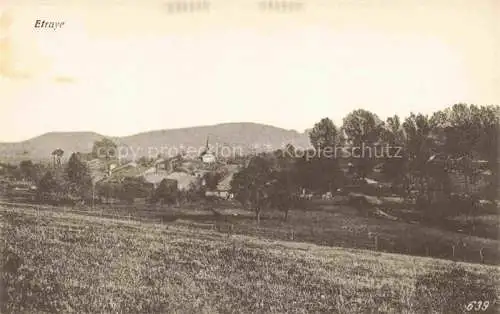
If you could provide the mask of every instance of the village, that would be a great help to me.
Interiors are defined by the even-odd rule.
[[[237,164],[231,164],[218,160],[209,147],[208,137],[205,147],[200,156],[178,155],[169,157],[143,158],[139,161],[123,161],[116,157],[104,156],[92,156],[92,154],[80,154],[89,170],[92,180],[93,198],[98,200],[102,196],[109,200],[110,196],[100,193],[102,186],[119,185],[128,180],[136,180],[152,191],[158,188],[162,181],[174,184],[176,189],[183,192],[202,187],[207,185],[207,174],[217,174],[217,182],[210,181],[206,194],[226,199],[232,198],[230,183],[234,174],[241,167]],[[29,198],[29,195],[33,195],[38,188],[36,183],[23,176],[20,181],[8,176],[3,178],[3,184],[6,195],[25,197]],[[59,149],[55,149],[49,167],[55,170],[61,169],[64,152]],[[113,146],[112,150],[116,150],[116,146]]]
[[[466,1],[313,1],[289,0],[221,1],[202,0],[130,1],[6,1],[0,3],[0,308],[0,313],[441,313],[500,313],[500,103],[498,48],[498,0]]]

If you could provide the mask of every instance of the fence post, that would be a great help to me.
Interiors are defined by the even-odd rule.
[[[232,226],[232,224],[228,226],[227,235],[228,239],[232,234],[233,224]]]
[[[379,248],[379,240],[378,235],[375,235],[375,239],[374,237],[375,243],[375,248],[378,252]]]
[[[455,257],[455,245],[452,245],[452,255],[454,259]]]
[[[479,252],[480,254],[481,263],[484,263],[484,254],[483,249],[485,248],[481,248]]]

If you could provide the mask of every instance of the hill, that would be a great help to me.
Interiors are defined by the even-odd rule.
[[[309,142],[307,134],[263,124],[251,123],[226,123],[214,125],[151,131],[123,137],[109,137],[121,147],[122,154],[128,158],[146,156],[155,156],[161,152],[174,155],[184,149],[197,152],[203,150],[208,136],[210,145],[220,154],[222,146],[233,147],[235,152],[249,153],[254,146],[259,152],[268,149],[276,149],[290,143],[300,147],[309,147]],[[23,142],[11,143],[0,143],[0,161],[7,162],[18,162],[25,159],[30,159],[38,161],[49,160],[54,149],[59,148],[64,149],[66,159],[73,152],[90,152],[93,142],[106,136],[93,132],[50,132]],[[225,149],[226,152],[231,150]]]
[[[10,143],[0,143],[0,160],[6,162],[16,162],[22,160],[29,159],[38,161],[49,160],[51,159],[51,154],[56,148],[60,148],[64,150],[66,157],[70,156],[70,152],[87,152],[91,151],[94,141],[101,139],[104,136],[93,132],[50,132],[25,141]]]
[[[334,313],[461,313],[470,301],[488,302],[484,312],[493,314],[498,308],[494,303],[499,273],[498,267],[460,263],[435,259],[321,246],[290,241],[268,241],[251,236],[233,235],[229,237],[215,231],[188,228],[174,224],[162,225],[86,216],[68,213],[38,212],[28,209],[13,210],[0,206],[0,220],[9,247],[0,247],[0,261],[3,266],[2,279],[7,289],[2,304],[2,312],[71,312],[88,313],[103,312],[189,312],[212,313],[240,312],[305,313],[311,312]]]
[[[205,146],[207,138],[209,136],[209,143],[217,153],[222,151],[221,147],[235,147],[236,151],[249,152],[254,146],[259,152],[268,149],[277,149],[289,143],[302,147],[310,145],[307,135],[299,133],[293,130],[287,130],[268,125],[253,123],[225,123],[209,126],[202,126],[186,128],[154,131],[142,133],[131,136],[120,138],[121,143],[134,148],[134,152],[138,152],[140,156],[148,154],[148,151],[163,150],[172,152],[172,154],[183,149],[195,150],[201,152]]]

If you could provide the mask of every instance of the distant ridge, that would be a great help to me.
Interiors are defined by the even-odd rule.
[[[219,147],[236,147],[240,151],[247,153],[253,149],[260,151],[280,148],[289,143],[302,148],[309,147],[309,141],[306,133],[300,133],[294,130],[287,130],[269,125],[249,122],[237,122],[172,129],[155,130],[122,137],[110,137],[121,149],[123,153],[128,155],[128,159],[138,158],[161,152],[166,153],[170,152],[174,153],[183,149],[196,150],[203,148],[208,135],[210,139],[210,146]],[[28,159],[39,161],[49,160],[54,149],[59,148],[63,149],[65,154],[63,159],[68,158],[72,152],[90,152],[94,142],[108,136],[92,132],[49,132],[22,142],[0,143],[0,162],[17,162]]]

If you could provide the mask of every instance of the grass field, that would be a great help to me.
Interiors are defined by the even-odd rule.
[[[219,231],[242,235],[255,236],[268,239],[304,242],[327,246],[376,250],[376,251],[448,259],[457,261],[500,265],[500,241],[498,237],[484,237],[456,231],[457,228],[448,230],[439,225],[413,224],[402,220],[394,221],[388,219],[372,217],[365,217],[356,213],[355,209],[342,205],[334,205],[324,202],[310,206],[309,210],[299,210],[291,211],[287,222],[282,222],[283,214],[277,211],[267,210],[263,212],[259,227],[255,224],[253,212],[239,209],[237,203],[225,202],[216,205],[217,210],[221,213],[221,217],[215,217],[211,211],[204,209],[208,204],[187,204],[180,207],[151,207],[143,204],[129,205],[101,205],[92,210],[88,208],[69,208],[48,206],[51,210],[76,212],[80,214],[111,218],[118,217],[158,223],[162,222],[202,229],[212,229],[216,226]],[[483,223],[479,223],[476,232],[490,230],[490,234],[494,233],[496,216],[478,216],[475,221],[480,222],[483,217],[489,218]],[[39,205],[15,205],[33,208],[45,208]],[[393,211],[394,215],[398,216],[398,212]],[[462,224],[457,220],[456,226]]]
[[[497,305],[493,303],[496,297],[495,287],[500,277],[500,272],[498,267],[352,249],[321,246],[309,243],[266,239],[245,235],[230,235],[177,222],[166,224],[145,223],[87,216],[61,212],[1,207],[0,220],[4,241],[1,254],[3,291],[1,297],[2,313],[76,312],[81,313],[148,313],[185,312],[194,313],[233,312],[237,313],[274,312],[306,313],[313,312],[340,313],[460,313],[470,301],[489,301],[487,312],[493,313]]]

